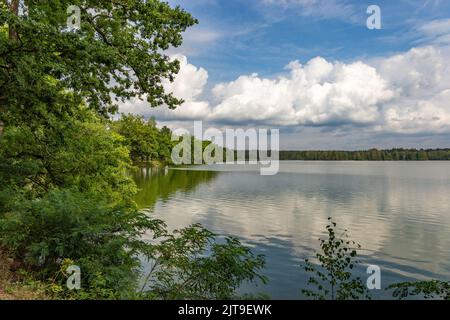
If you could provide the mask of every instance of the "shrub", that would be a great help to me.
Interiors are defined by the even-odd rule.
[[[329,223],[326,227],[328,234],[328,239],[319,239],[322,252],[315,255],[320,265],[316,266],[307,259],[303,267],[306,272],[315,275],[309,278],[308,284],[313,286],[317,289],[303,289],[302,293],[311,298],[322,300],[328,299],[335,300],[357,300],[363,298],[370,299],[370,297],[364,283],[360,278],[352,276],[352,271],[358,262],[356,259],[357,251],[361,246],[355,242],[348,239],[347,231],[346,229],[340,237],[336,235],[336,223],[329,217]]]

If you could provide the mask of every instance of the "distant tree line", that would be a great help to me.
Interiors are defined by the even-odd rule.
[[[180,142],[183,137],[179,137],[179,140],[172,141],[172,131],[166,127],[158,128],[154,117],[146,121],[142,116],[122,114],[120,119],[112,122],[112,129],[125,138],[125,143],[130,150],[130,156],[134,163],[146,163],[154,161],[158,161],[167,164],[171,164],[171,155],[173,147]],[[412,149],[394,148],[396,149],[382,150],[374,149],[355,151],[341,151],[337,150],[323,151],[280,151],[279,158],[281,160],[324,161],[445,161],[450,160],[450,149]],[[195,151],[194,148],[195,138],[191,136],[191,155],[193,164]],[[201,141],[202,147],[202,153],[211,142],[208,141]],[[249,160],[250,156],[250,152],[246,150],[244,159]],[[220,148],[223,152],[223,159],[226,159],[227,150]],[[234,159],[238,160],[238,153],[234,150]],[[271,157],[271,152],[269,151],[267,156]]]
[[[400,148],[398,149],[382,150],[374,149],[359,151],[280,151],[280,160],[328,161],[427,161],[450,160],[450,149],[404,149]]]

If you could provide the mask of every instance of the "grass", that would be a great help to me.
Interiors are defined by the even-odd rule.
[[[13,265],[13,261],[0,251],[0,300],[47,300],[52,298],[46,292],[45,288],[41,283],[28,280],[18,272],[11,271]]]

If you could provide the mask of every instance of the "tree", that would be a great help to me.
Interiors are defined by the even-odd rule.
[[[315,274],[309,279],[308,284],[316,287],[316,290],[307,289],[303,289],[302,293],[311,298],[322,300],[328,299],[335,300],[345,300],[352,299],[357,300],[363,298],[370,299],[366,287],[360,278],[353,278],[351,272],[358,262],[355,258],[360,245],[352,241],[348,240],[347,231],[345,230],[341,238],[336,235],[336,223],[329,217],[329,223],[326,227],[328,234],[328,239],[319,239],[322,253],[317,253],[316,257],[321,266],[319,268],[307,259],[303,267],[306,272]]]
[[[10,8],[6,8],[4,2],[0,12],[0,26],[8,26],[9,32],[3,31],[0,35],[0,92],[1,120],[6,124],[17,118],[27,121],[34,118],[45,109],[51,109],[56,114],[66,110],[68,100],[72,101],[71,105],[78,105],[83,102],[104,116],[117,110],[117,101],[134,97],[145,98],[151,106],[155,107],[165,104],[172,109],[183,102],[164,90],[163,81],[172,81],[179,68],[179,62],[171,59],[162,52],[172,46],[179,46],[182,41],[181,33],[197,22],[191,15],[179,8],[171,8],[168,4],[155,0],[124,0],[110,1],[84,0],[24,1],[24,14],[19,16],[17,8],[18,1],[13,0]],[[67,32],[67,10],[70,5],[77,5],[81,11],[80,29],[75,32]],[[69,90],[70,96],[66,95]]]
[[[143,162],[149,162],[152,160],[156,160],[166,164],[171,164],[171,151],[178,141],[172,141],[172,132],[167,126],[160,129],[156,127],[156,121],[153,119],[146,120],[141,116],[122,114],[120,119],[112,122],[112,128],[118,133],[124,137],[126,145],[129,146],[132,160],[136,163]]]
[[[149,161],[153,159],[159,159],[158,151],[160,147],[159,138],[159,131],[156,127],[154,122],[150,121],[145,121],[143,117],[139,116],[122,114],[121,119],[112,123],[114,129],[125,138],[126,145],[130,147],[130,154],[133,161],[136,162]]]
[[[64,123],[57,121],[48,126],[42,125],[35,125],[31,127],[25,124],[18,126],[8,126],[0,140],[0,176],[4,182],[0,189],[8,188],[24,194],[30,200],[39,198],[54,189],[71,189],[91,195],[101,194],[103,198],[113,204],[123,201],[129,201],[136,189],[132,180],[128,177],[127,172],[132,168],[128,150],[123,144],[123,137],[108,130],[107,123],[88,110],[85,115]]]
[[[155,223],[137,210],[132,198],[137,187],[127,174],[131,166],[127,148],[123,146],[122,137],[111,132],[103,120],[92,120],[72,121],[52,129],[40,126],[37,131],[31,131],[27,125],[6,127],[4,134],[0,140],[0,179],[4,182],[0,188],[0,251],[7,251],[19,267],[41,280],[51,279],[56,284],[63,285],[64,277],[59,272],[62,261],[69,259],[82,268],[84,274],[83,283],[85,288],[90,288],[102,278],[103,288],[115,293],[116,298],[132,290],[138,275],[132,270],[139,265],[135,255],[143,244],[139,237],[144,231],[155,229]]]
[[[175,144],[172,140],[172,132],[168,127],[164,126],[159,132],[158,138],[159,142],[159,146],[158,153],[160,160],[161,160],[166,163],[169,163],[173,160],[171,160],[171,155],[172,149]]]

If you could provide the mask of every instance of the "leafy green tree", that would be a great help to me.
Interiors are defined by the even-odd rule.
[[[128,177],[127,172],[131,167],[128,150],[123,144],[123,137],[108,130],[105,122],[86,110],[86,115],[65,123],[57,121],[51,125],[35,125],[31,127],[25,124],[18,126],[8,126],[0,140],[0,175],[5,183],[0,188],[8,187],[26,195],[30,199],[34,199],[43,195],[55,188],[73,188],[80,192],[94,195],[99,194],[112,203],[118,202],[131,198],[136,189],[132,180]]]
[[[315,299],[324,300],[328,299],[333,300],[347,300],[370,299],[365,285],[361,279],[352,277],[352,271],[358,262],[356,259],[357,251],[361,246],[353,241],[348,240],[347,231],[345,230],[341,237],[336,235],[336,223],[329,217],[329,223],[326,227],[328,234],[328,239],[319,239],[322,252],[315,255],[321,266],[317,266],[308,260],[307,258],[303,267],[306,272],[315,274],[309,278],[308,284],[315,287],[317,289],[302,289],[302,293],[308,297]]]
[[[172,142],[172,131],[167,127],[165,126],[159,130],[158,139],[159,142],[158,155],[160,159],[161,160],[166,163],[171,163],[171,155],[172,149],[176,142]]]
[[[139,241],[138,236],[142,231],[153,227],[152,221],[137,211],[132,200],[137,188],[128,175],[131,165],[127,148],[123,146],[123,138],[107,129],[106,123],[88,111],[83,121],[75,120],[50,127],[37,125],[33,131],[26,125],[6,127],[0,142],[0,179],[4,182],[0,188],[0,248],[10,254],[19,266],[42,280],[53,279],[60,269],[61,260],[70,259],[74,261],[84,270],[85,286],[91,286],[98,274],[105,278],[105,287],[118,294],[133,286],[133,268],[138,264],[134,257]],[[59,277],[56,281],[63,283],[63,279]]]
[[[178,7],[173,9],[166,3],[155,0],[120,0],[114,1],[80,0],[24,1],[25,14],[20,15],[17,6],[19,1],[13,0],[9,9],[3,0],[0,13],[0,26],[8,26],[0,35],[0,103],[2,110],[2,121],[7,124],[15,117],[34,119],[42,108],[51,108],[56,113],[55,103],[69,98],[61,94],[70,90],[70,100],[76,105],[84,101],[91,108],[105,115],[118,109],[116,101],[134,97],[145,98],[151,106],[155,107],[165,104],[172,109],[183,102],[164,90],[163,81],[172,81],[179,68],[179,62],[162,53],[171,46],[179,46],[182,42],[182,32],[197,22],[191,15]],[[67,31],[67,9],[72,5],[78,6],[81,11],[80,29],[72,32]]]
[[[159,131],[156,127],[155,123],[151,121],[145,121],[142,116],[128,115],[122,114],[121,119],[112,123],[114,129],[125,138],[126,145],[130,147],[130,156],[134,162],[147,162],[153,159],[160,159],[158,152],[160,147],[159,136]]]

